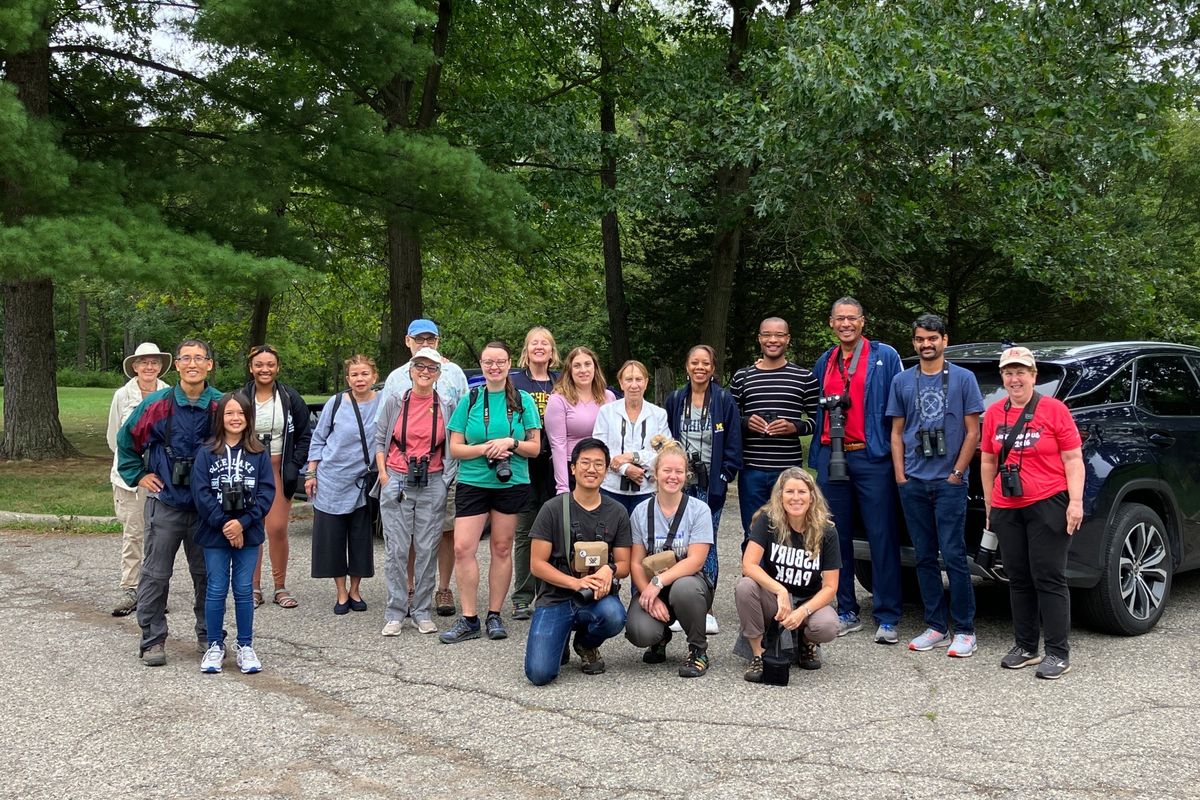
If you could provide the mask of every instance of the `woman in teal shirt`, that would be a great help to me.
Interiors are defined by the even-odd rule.
[[[511,352],[505,342],[492,341],[481,351],[480,364],[486,384],[471,391],[459,404],[449,423],[451,456],[460,460],[455,501],[455,576],[460,591],[463,615],[453,628],[440,634],[440,641],[449,644],[479,637],[483,627],[491,640],[508,637],[499,613],[512,579],[512,548],[518,513],[527,505],[530,489],[528,460],[539,455],[541,421],[533,396],[516,389],[510,378]],[[487,615],[481,627],[476,606],[479,571],[477,552],[484,525],[490,520],[489,600]]]

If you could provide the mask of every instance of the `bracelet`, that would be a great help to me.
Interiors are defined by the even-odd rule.
[[[305,477],[308,479],[315,479],[317,474],[315,470],[305,471]]]

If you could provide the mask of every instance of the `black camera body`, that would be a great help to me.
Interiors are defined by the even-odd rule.
[[[488,458],[487,461],[488,466],[495,472],[497,480],[503,483],[509,482],[512,477],[512,469],[507,458],[497,459]]]
[[[947,454],[945,431],[942,428],[929,430],[925,429],[919,430],[918,435],[922,454],[924,458],[942,457]]]
[[[828,477],[829,482],[848,482],[849,478],[844,449],[845,427],[845,411],[850,408],[851,403],[849,395],[836,394],[822,397],[818,399],[819,405],[827,411],[829,418],[829,430],[831,449]]]
[[[256,436],[265,449],[269,452],[273,439],[273,435],[270,433],[263,433]]]
[[[246,499],[244,485],[241,480],[230,483],[223,483],[221,489],[221,501],[222,511],[226,514],[240,513],[245,511]]]
[[[190,486],[190,478],[194,462],[194,458],[180,458],[172,461],[171,474],[171,483],[176,486],[181,487]]]
[[[428,477],[429,455],[418,458],[409,456],[407,463],[407,476],[406,483],[409,487],[422,488],[428,486]]]
[[[1000,466],[1000,474],[1002,494],[1005,497],[1023,497],[1023,486],[1021,481],[1019,464],[1005,464]]]
[[[688,457],[690,469],[694,483],[702,490],[707,491],[709,487],[709,474],[707,464],[703,463],[700,453],[696,452],[691,452]]]

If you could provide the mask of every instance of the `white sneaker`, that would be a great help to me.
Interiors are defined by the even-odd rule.
[[[719,634],[719,625],[714,615],[710,613],[706,615],[706,634],[711,636]]]
[[[672,632],[681,633],[683,629],[679,621],[677,620],[670,624],[669,628]]]
[[[243,674],[251,674],[260,672],[262,667],[261,663],[251,645],[241,646],[234,645],[237,655],[237,663],[239,668]]]
[[[428,619],[416,620],[417,630],[422,634],[433,634],[438,632],[438,627],[432,620]]]
[[[392,620],[386,622],[381,631],[381,635],[385,637],[391,637],[398,636],[402,633],[403,621],[401,620]]]
[[[200,663],[200,672],[209,674],[220,673],[222,670],[223,661],[225,654],[225,648],[219,643],[213,642],[205,652]]]

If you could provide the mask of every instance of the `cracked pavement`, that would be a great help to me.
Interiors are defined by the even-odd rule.
[[[309,520],[293,519],[289,585],[301,606],[287,611],[268,602],[255,613],[255,644],[265,671],[243,677],[229,658],[221,675],[202,675],[191,631],[190,584],[181,552],[176,565],[170,622],[180,634],[168,640],[168,666],[149,670],[138,661],[136,620],[110,617],[119,557],[119,537],[0,532],[0,622],[10,648],[0,667],[6,707],[0,719],[0,798],[307,798],[574,797],[586,792],[608,798],[1103,798],[1200,797],[1199,686],[1200,575],[1176,576],[1170,607],[1153,633],[1137,638],[1110,637],[1077,627],[1072,632],[1072,672],[1057,682],[1037,681],[1032,670],[1002,672],[997,663],[1012,641],[1004,595],[980,592],[979,653],[968,661],[873,644],[869,627],[824,646],[825,668],[815,672],[793,670],[788,688],[757,686],[741,680],[743,662],[730,654],[736,627],[732,588],[738,555],[735,507],[722,524],[720,551],[724,574],[715,605],[723,633],[710,639],[711,669],[703,679],[683,680],[674,674],[686,647],[677,636],[664,665],[648,666],[622,637],[605,645],[606,674],[584,677],[576,657],[551,686],[533,687],[522,674],[527,622],[506,620],[511,638],[447,646],[407,625],[398,638],[382,638],[382,542],[376,548],[376,577],[362,584],[369,611],[334,617],[332,581],[309,579]],[[907,605],[901,627],[902,643],[923,629],[919,607]],[[225,624],[233,635],[232,603]]]

